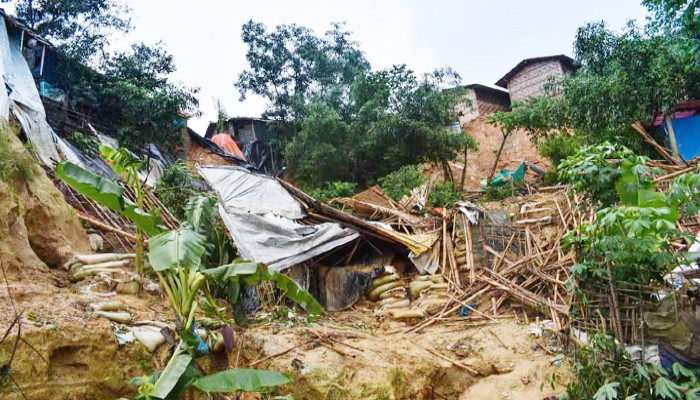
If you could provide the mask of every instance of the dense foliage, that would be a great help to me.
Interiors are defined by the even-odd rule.
[[[191,173],[186,164],[179,162],[167,168],[156,184],[155,191],[161,201],[178,219],[184,219],[187,201],[199,191],[193,185],[202,179]]]
[[[693,238],[676,228],[680,218],[695,215],[700,208],[700,174],[692,172],[677,177],[666,191],[658,191],[653,182],[653,170],[647,166],[648,158],[637,155],[627,148],[607,144],[586,147],[560,164],[559,171],[562,180],[580,191],[587,191],[595,206],[599,207],[592,222],[581,224],[563,238],[564,245],[576,249],[578,263],[571,268],[570,287],[580,307],[587,305],[589,289],[608,287],[612,302],[608,317],[620,321],[618,289],[624,289],[642,301],[650,301],[647,294],[642,292],[636,284],[647,285],[662,282],[664,275],[684,260],[683,255],[676,252],[671,243],[681,238],[691,243]],[[638,399],[667,399],[698,398],[698,385],[695,372],[679,375],[680,366],[675,366],[672,375],[661,368],[632,361],[624,350],[610,338],[603,336],[594,336],[589,348],[580,348],[574,370],[578,378],[566,388],[569,398],[622,399],[636,394]],[[571,316],[580,316],[579,306],[572,308]],[[612,325],[615,336],[620,337],[619,327]]]
[[[420,186],[425,183],[426,179],[423,174],[420,167],[416,165],[406,165],[380,179],[380,183],[384,192],[394,200],[399,201],[405,196],[409,195],[411,190]]]
[[[106,50],[110,39],[115,33],[126,33],[131,27],[127,6],[117,0],[91,0],[87,1],[65,0],[56,1],[34,0],[22,0],[16,5],[17,15],[40,34],[55,43],[59,49],[53,68],[59,80],[51,83],[65,90],[68,102],[71,106],[79,104],[90,109],[100,109],[99,124],[106,129],[106,133],[119,139],[120,144],[140,153],[145,144],[158,143],[169,149],[178,144],[180,140],[178,121],[182,119],[181,112],[197,113],[198,101],[196,97],[198,90],[173,81],[170,76],[176,70],[173,58],[159,42],[154,45],[135,44],[127,51],[110,54]]]
[[[308,186],[321,187],[325,182],[338,181],[355,182],[361,184],[371,183],[405,165],[454,159],[462,147],[463,137],[447,130],[444,125],[456,119],[454,106],[465,98],[461,89],[443,90],[457,85],[460,79],[455,72],[444,68],[420,77],[403,64],[379,71],[372,71],[357,43],[350,39],[350,33],[337,24],[321,38],[306,28],[295,25],[283,25],[270,32],[262,24],[251,21],[243,26],[243,40],[249,47],[247,57],[251,67],[240,75],[236,85],[243,97],[252,92],[270,101],[265,115],[273,120],[278,131],[284,133],[289,141],[284,150],[286,165],[297,180]]]
[[[596,334],[591,337],[590,346],[577,349],[574,370],[578,379],[572,380],[567,386],[567,394],[562,399],[570,400],[583,399],[604,400],[633,399],[640,400],[663,399],[670,400],[697,399],[700,394],[700,384],[698,380],[697,373],[677,363],[673,364],[672,374],[657,365],[637,363],[631,359],[625,348],[616,343],[613,337],[605,334]]]
[[[172,55],[166,52],[160,43],[152,47],[142,43],[133,45],[129,51],[116,53],[103,61],[104,77],[87,89],[94,95],[101,106],[103,123],[113,128],[120,144],[139,151],[147,143],[157,143],[169,149],[181,142],[180,130],[182,126],[174,122],[182,120],[181,112],[186,111],[195,112],[198,106],[197,88],[190,88],[180,83],[171,81],[169,77],[176,69]]]
[[[455,203],[462,200],[462,193],[452,182],[446,181],[441,181],[437,183],[429,195],[428,204],[432,207],[441,207],[452,208]]]
[[[598,145],[587,146],[579,150],[573,155],[561,162],[558,167],[559,180],[568,184],[576,191],[589,193],[596,205],[609,206],[619,202],[618,194],[614,185],[623,174],[622,163],[632,163],[638,170],[640,178],[649,181],[648,170],[645,165],[649,158],[637,155],[629,149],[623,146],[614,145],[608,141]]]
[[[314,189],[309,191],[309,195],[319,201],[326,203],[336,198],[349,197],[353,196],[356,191],[357,184],[352,182],[340,182],[334,181],[332,182],[327,182],[323,187]]]
[[[40,35],[50,40],[69,56],[82,62],[90,61],[104,53],[109,42],[110,34],[117,32],[126,33],[131,29],[131,21],[129,15],[129,8],[119,0],[19,0],[16,5],[16,15]]]
[[[644,2],[654,14],[648,25],[641,27],[631,22],[620,32],[613,31],[603,22],[590,23],[578,29],[573,51],[579,68],[575,74],[549,83],[548,91],[552,94],[559,92],[562,96],[533,98],[514,104],[512,113],[497,113],[492,120],[506,131],[519,128],[525,129],[532,134],[536,141],[551,136],[573,132],[585,138],[575,142],[568,140],[566,149],[572,155],[576,145],[601,143],[607,140],[622,144],[636,151],[648,151],[639,137],[631,130],[630,125],[638,121],[649,123],[657,113],[669,113],[678,102],[700,98],[700,42],[698,35],[698,10],[694,1],[653,0]],[[560,159],[567,155],[559,151],[553,154],[551,145],[546,154]]]

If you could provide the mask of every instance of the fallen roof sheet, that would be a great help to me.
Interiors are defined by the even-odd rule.
[[[359,233],[352,229],[343,227],[339,224],[331,222],[314,225],[304,225],[297,221],[306,216],[300,204],[274,178],[251,172],[243,168],[230,166],[208,166],[199,168],[199,173],[216,192],[220,203],[219,208],[220,214],[242,258],[266,264],[270,268],[280,271],[322,254],[359,238]]]

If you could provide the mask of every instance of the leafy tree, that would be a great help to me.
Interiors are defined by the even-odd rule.
[[[196,112],[199,103],[196,97],[199,89],[188,87],[179,82],[173,82],[169,75],[176,70],[173,58],[159,43],[154,46],[142,44],[133,44],[131,51],[119,52],[105,59],[103,63],[104,78],[87,87],[97,98],[101,106],[103,123],[114,130],[121,145],[140,151],[146,144],[155,142],[170,149],[181,141],[180,131],[181,127],[173,122],[180,120],[182,111]]]
[[[478,144],[479,144],[473,136],[467,133],[464,138],[464,160],[461,178],[460,185],[460,190],[464,190],[464,187],[466,179],[468,163],[468,154],[470,150],[474,151],[478,150]]]
[[[248,92],[268,98],[269,106],[265,115],[277,122],[276,128],[288,136],[289,142],[283,147],[287,166],[296,179],[307,186],[320,187],[326,182],[341,181],[363,184],[376,182],[379,178],[406,165],[424,162],[445,162],[456,157],[456,152],[462,149],[463,138],[445,129],[445,124],[455,119],[454,106],[464,98],[462,89],[444,90],[458,85],[459,76],[447,67],[419,77],[403,64],[379,71],[372,71],[355,41],[350,40],[350,33],[337,24],[322,37],[317,37],[310,30],[296,25],[280,26],[270,33],[262,24],[251,21],[243,26],[243,40],[249,47],[247,57],[251,67],[240,75],[236,84],[244,98]]]
[[[665,30],[668,32],[686,34],[690,37],[700,38],[700,1],[696,0],[645,0],[641,3],[646,6],[649,11],[653,13],[654,17],[651,23],[651,28]]]
[[[242,26],[242,40],[249,48],[246,56],[250,68],[240,74],[235,85],[240,91],[242,101],[250,93],[262,96],[271,101],[264,117],[289,122],[298,118],[298,107],[304,105],[310,98],[323,97],[332,102],[347,94],[347,87],[363,72],[369,71],[369,64],[355,42],[350,39],[350,34],[342,24],[333,24],[332,28],[322,37],[318,37],[309,29],[295,24],[277,26],[274,31],[268,31],[264,24],[251,20]]]
[[[119,0],[19,0],[16,5],[16,12],[18,17],[23,20],[40,35],[50,40],[71,58],[84,62],[92,60],[93,56],[103,54],[108,43],[109,35],[114,32],[127,33],[131,28],[131,22],[129,16],[129,8]]]
[[[316,188],[309,192],[309,195],[315,199],[322,202],[327,203],[337,198],[351,197],[355,194],[357,184],[350,182],[339,182],[336,181],[332,182],[327,182],[325,186],[321,188]]]
[[[498,113],[492,121],[507,131],[520,128],[528,130],[536,140],[571,132],[586,138],[586,142],[595,144],[609,140],[622,144],[636,151],[650,152],[638,136],[629,126],[636,121],[650,123],[656,113],[670,113],[678,102],[700,98],[700,50],[696,23],[697,19],[696,1],[649,0],[644,2],[655,16],[645,28],[630,22],[620,34],[610,30],[604,22],[589,23],[578,30],[573,50],[580,67],[575,75],[551,81],[548,88],[550,94],[558,93],[562,96],[532,98],[515,105],[512,113]]]
[[[388,70],[368,73],[359,78],[351,87],[347,104],[339,108],[321,100],[310,104],[298,124],[299,132],[286,147],[285,154],[288,167],[300,181],[317,186],[324,182],[337,180],[357,182],[361,184],[376,182],[379,178],[406,165],[424,162],[436,162],[454,159],[464,143],[464,137],[446,129],[445,124],[454,114],[454,106],[460,98],[460,90],[444,91],[443,86],[453,86],[457,78],[453,72],[440,70],[419,78],[405,66],[395,66]]]
[[[156,184],[155,191],[161,201],[178,219],[182,220],[185,215],[186,205],[188,200],[199,192],[195,187],[196,182],[201,180],[198,176],[191,173],[185,163],[178,162],[166,169]]]
[[[433,190],[429,193],[428,204],[432,207],[445,207],[450,208],[457,202],[462,200],[462,193],[452,182],[446,181],[441,181],[436,184]]]
[[[150,46],[143,43],[133,44],[130,51],[126,52],[118,52],[110,56],[106,57],[102,64],[102,68],[107,76],[118,79],[129,81],[137,86],[151,90],[157,89],[167,84],[169,75],[177,70],[174,61],[174,57],[165,50],[162,42],[158,42],[154,45]]]

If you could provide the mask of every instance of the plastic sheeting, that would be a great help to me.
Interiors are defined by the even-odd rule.
[[[4,70],[4,82],[10,91],[9,96],[10,106],[13,113],[19,122],[42,163],[49,166],[60,160],[56,147],[55,134],[47,122],[44,107],[35,84],[34,79],[27,63],[22,54],[18,43],[8,40],[4,18],[0,18],[0,54],[2,58]]]
[[[5,56],[0,61],[0,118],[2,118],[6,121],[9,121],[9,96],[4,82],[6,81],[5,76],[4,60]],[[0,51],[3,54],[9,54],[9,43],[4,18],[0,17],[1,21],[0,22]]]
[[[358,238],[359,234],[354,230],[342,227],[336,223],[324,223],[312,226],[302,225],[294,220],[305,216],[299,203],[273,178],[252,173],[244,169],[236,167],[201,167],[199,172],[223,202],[219,207],[220,214],[236,245],[242,258],[266,264],[269,268],[280,271],[322,254]]]
[[[700,135],[697,134],[700,132],[700,116],[692,116],[684,118],[675,118],[670,121],[675,135],[678,151],[684,160],[691,160],[697,156],[700,156]],[[662,124],[662,131],[668,148],[671,148],[666,124]]]
[[[243,153],[230,135],[225,133],[223,134],[218,134],[213,136],[210,140],[214,143],[227,153],[241,158],[245,163],[247,160]]]
[[[139,179],[151,187],[155,186],[162,176],[167,168],[174,164],[175,160],[171,157],[167,156],[160,152],[156,145],[151,143],[145,147],[144,151],[146,159],[148,163],[143,170],[138,171]]]
[[[97,156],[95,157],[90,157],[78,149],[69,142],[59,137],[58,140],[58,146],[65,159],[71,162],[103,177],[104,178],[112,180],[117,180],[119,177],[104,160]]]
[[[219,167],[200,167],[200,172],[205,179],[219,194],[227,209],[239,212],[251,213],[260,215],[270,213],[290,219],[299,219],[305,216],[300,204],[274,179],[253,173],[245,169],[233,166],[223,166]]]

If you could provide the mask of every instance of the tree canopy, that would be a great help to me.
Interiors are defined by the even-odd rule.
[[[330,181],[350,181],[362,184],[375,182],[381,177],[405,165],[453,159],[462,148],[463,135],[445,129],[446,124],[456,120],[455,105],[465,99],[463,89],[444,90],[458,86],[460,77],[449,68],[438,69],[429,74],[419,75],[404,65],[397,65],[384,70],[373,71],[360,48],[343,25],[336,24],[322,36],[316,36],[309,29],[295,25],[282,25],[269,32],[262,24],[251,21],[244,25],[242,38],[249,47],[247,55],[250,68],[241,73],[236,84],[244,98],[249,92],[262,96],[269,101],[265,116],[272,119],[283,132],[289,133],[284,149],[285,163],[297,181],[317,188]]]
[[[160,41],[153,46],[142,43],[133,44],[129,50],[109,54],[106,50],[110,37],[116,32],[125,33],[131,29],[128,8],[119,0],[20,0],[16,7],[17,16],[40,34],[53,42],[59,48],[59,57],[54,67],[60,79],[59,85],[66,89],[70,102],[80,99],[100,109],[100,124],[123,145],[140,152],[145,144],[156,142],[167,147],[179,142],[178,127],[173,123],[181,118],[181,111],[196,113],[198,105],[196,96],[198,90],[173,81],[171,77],[176,70],[173,56],[166,51]]]
[[[171,147],[180,142],[179,127],[173,122],[182,118],[180,113],[184,111],[196,112],[199,103],[197,98],[198,88],[190,88],[179,82],[172,81],[169,76],[176,70],[173,57],[159,43],[152,47],[142,43],[133,45],[129,51],[118,52],[104,60],[102,64],[105,79],[95,90],[106,119],[112,123],[121,144],[133,149],[141,149],[144,145],[154,142],[167,147]]]
[[[40,35],[49,39],[70,57],[85,62],[93,59],[93,56],[104,54],[110,34],[117,32],[127,33],[131,28],[131,21],[129,17],[129,8],[118,0],[18,0],[16,7],[17,16]]]
[[[531,98],[519,104],[514,104],[512,113],[498,113],[492,120],[506,130],[526,129],[538,140],[568,132],[587,138],[588,143],[600,143],[611,140],[639,151],[644,149],[644,144],[629,126],[636,121],[650,122],[656,113],[668,113],[681,101],[700,98],[700,55],[696,24],[689,15],[697,16],[696,1],[649,0],[644,2],[653,15],[645,27],[631,22],[619,33],[612,30],[603,22],[590,23],[578,29],[573,51],[579,68],[575,75],[551,82],[549,89],[552,93],[561,93],[561,96]],[[571,141],[584,142],[579,139],[567,135]]]

